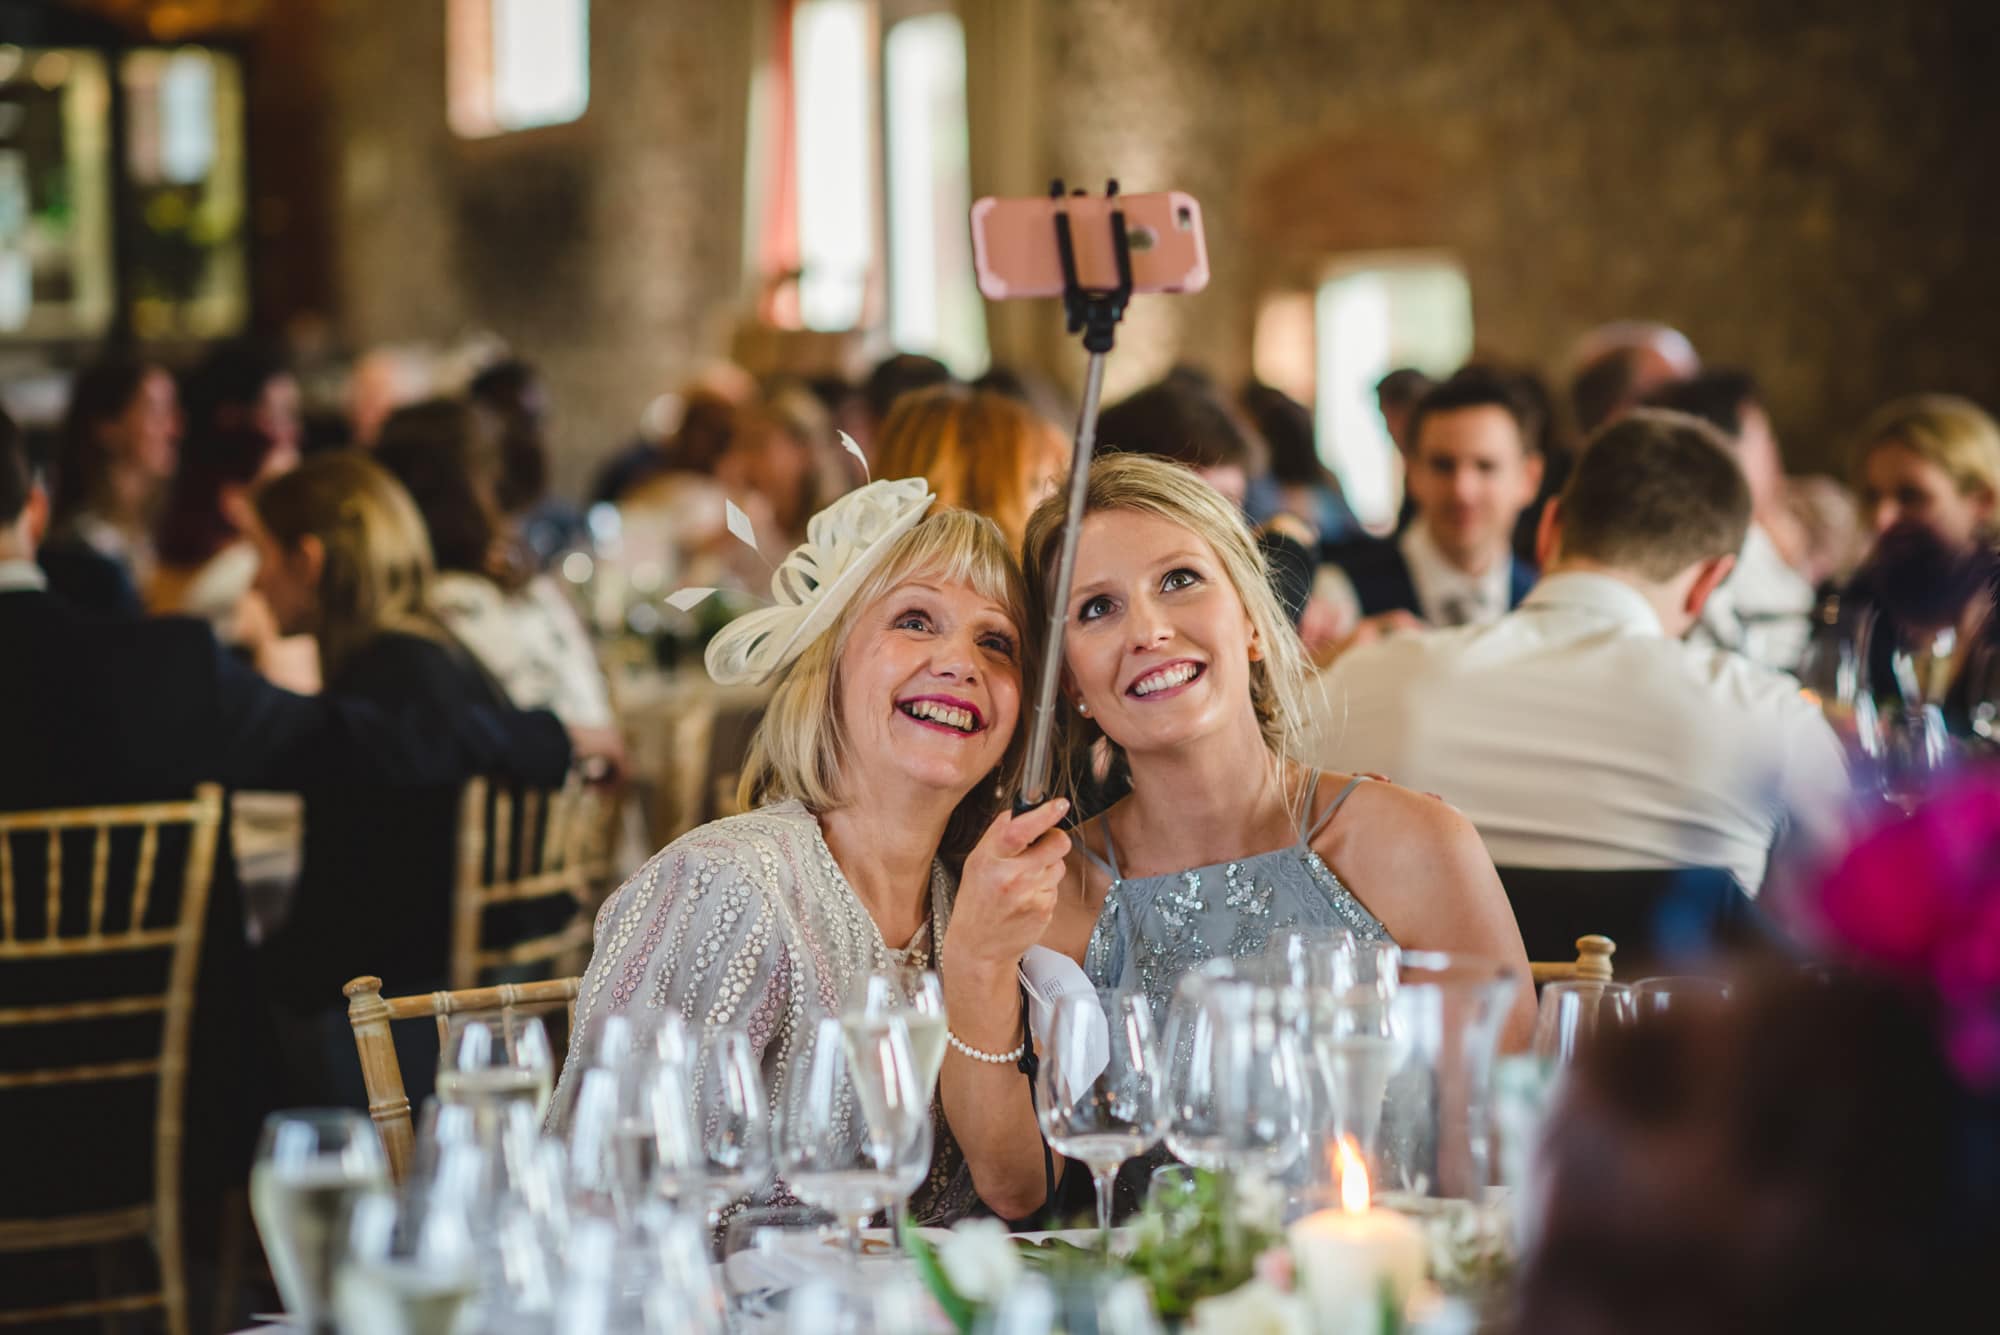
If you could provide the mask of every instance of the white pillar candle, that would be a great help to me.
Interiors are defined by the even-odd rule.
[[[1366,1170],[1348,1146],[1340,1146],[1343,1208],[1319,1211],[1294,1223],[1288,1233],[1299,1287],[1312,1314],[1315,1335],[1369,1335],[1380,1330],[1380,1310],[1385,1298],[1402,1313],[1426,1280],[1426,1244],[1418,1223],[1394,1212],[1369,1208]]]

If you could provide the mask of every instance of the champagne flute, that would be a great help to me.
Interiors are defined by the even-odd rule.
[[[927,1103],[919,1092],[906,1028],[898,1019],[887,1022],[860,1053],[861,1065],[850,1063],[841,1021],[825,1015],[814,1024],[788,1085],[779,1121],[778,1169],[798,1198],[838,1216],[846,1227],[850,1261],[859,1263],[862,1229],[872,1215],[921,1185],[931,1155],[932,1133]]]
[[[387,1183],[387,1166],[378,1136],[365,1115],[348,1109],[319,1109],[274,1113],[265,1121],[251,1181],[251,1203],[256,1224],[286,1309],[296,1323],[316,1335],[332,1331],[331,1290],[336,1264],[347,1248],[353,1208],[364,1194]]]
[[[529,1106],[538,1122],[545,1116],[554,1081],[555,1063],[544,1026],[538,1017],[503,1015],[497,1025],[488,1015],[455,1020],[449,1028],[436,1085],[438,1099],[445,1103],[466,1105],[476,1110],[483,1138],[494,1141],[504,1120],[503,1108],[513,1103]]]
[[[1545,984],[1540,995],[1533,1047],[1536,1057],[1565,1067],[1581,1052],[1594,1045],[1602,1034],[1631,1024],[1638,1011],[1631,987],[1619,983],[1583,980],[1560,980]]]
[[[850,1057],[892,1016],[900,1017],[907,1028],[920,1089],[928,1102],[934,1098],[947,1042],[947,1020],[941,982],[934,971],[893,964],[857,978],[846,1000],[842,1016],[843,1033],[849,1045]],[[900,1200],[891,1207],[890,1227],[899,1247],[904,1223],[904,1208]]]
[[[1166,1120],[1160,1057],[1153,1036],[1150,1008],[1143,996],[1104,990],[1070,993],[1056,998],[1047,1045],[1037,1073],[1036,1101],[1043,1135],[1055,1152],[1089,1166],[1095,1187],[1100,1249],[1107,1259],[1110,1253],[1113,1186],[1120,1166],[1145,1152],[1164,1134]]]

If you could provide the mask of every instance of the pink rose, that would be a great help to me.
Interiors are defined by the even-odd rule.
[[[1288,1247],[1280,1245],[1268,1249],[1255,1258],[1253,1265],[1253,1273],[1256,1278],[1282,1292],[1288,1293],[1293,1291],[1295,1284],[1294,1259]]]

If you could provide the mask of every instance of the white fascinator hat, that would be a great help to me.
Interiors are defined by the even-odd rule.
[[[727,624],[708,644],[704,660],[710,677],[721,685],[764,684],[803,653],[834,621],[896,541],[916,525],[936,500],[924,478],[873,481],[834,501],[809,519],[806,541],[794,549],[774,571],[771,582],[772,606],[751,610]]]

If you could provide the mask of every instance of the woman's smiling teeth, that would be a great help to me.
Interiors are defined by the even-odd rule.
[[[939,724],[966,733],[978,731],[982,725],[975,711],[946,704],[942,701],[924,699],[899,703],[898,708],[912,719]]]
[[[1130,695],[1141,697],[1183,685],[1193,680],[1202,670],[1201,665],[1191,662],[1181,662],[1158,669],[1140,678],[1127,690]]]

